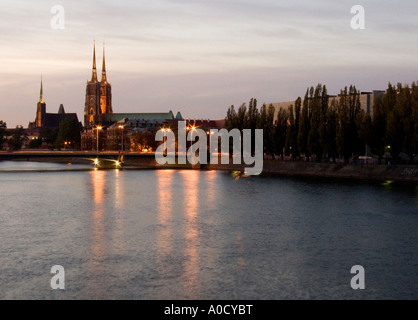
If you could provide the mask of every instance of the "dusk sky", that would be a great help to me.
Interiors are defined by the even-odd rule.
[[[99,78],[101,71],[102,48],[105,41],[107,75],[112,87],[114,112],[181,112],[185,118],[222,119],[231,104],[238,106],[254,97],[260,104],[293,100],[305,93],[307,87],[319,83],[326,84],[330,94],[335,94],[346,85],[354,84],[361,90],[385,89],[389,81],[409,84],[418,79],[418,43],[416,33],[418,29],[418,4],[416,0],[405,0],[400,2],[375,0],[362,1],[308,0],[281,1],[275,0],[229,0],[87,1],[57,1],[1,0],[0,5],[0,93],[2,97],[0,107],[0,120],[7,122],[8,127],[25,126],[35,119],[36,104],[39,98],[40,79],[42,74],[47,112],[57,113],[59,104],[63,103],[67,112],[76,112],[81,122],[83,117],[86,81],[91,77],[93,43],[95,39]],[[365,9],[365,30],[352,30],[350,23],[354,15],[350,11],[353,5],[362,5]],[[65,26],[61,31],[51,28],[50,22],[54,15],[50,12],[53,5],[61,5],[65,11]]]

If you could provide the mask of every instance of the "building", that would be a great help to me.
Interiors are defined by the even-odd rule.
[[[375,90],[371,92],[361,92],[360,95],[360,99],[361,109],[368,113],[368,114],[373,115],[373,109],[375,98],[381,98],[385,93],[385,91],[379,90]],[[283,102],[267,104],[268,106],[272,105],[275,109],[275,115],[274,119],[277,119],[277,116],[280,109],[285,109],[287,110],[290,106],[295,104],[295,101],[289,101],[287,102]],[[335,96],[328,96],[329,98],[329,102],[327,103],[331,104],[333,100],[339,101],[338,100],[340,99],[339,95]],[[303,105],[303,101],[302,99],[302,103]]]
[[[85,99],[84,118],[84,126],[87,128],[96,126],[102,124],[103,115],[111,114],[113,113],[112,106],[112,102],[111,83],[107,81],[105,59],[105,52],[103,47],[102,73],[100,82],[98,81],[96,65],[95,45],[94,44],[93,53],[93,63],[91,80],[87,82]]]
[[[168,126],[175,121],[182,120],[181,113],[178,112],[176,118],[171,110],[167,113],[130,113],[123,114],[123,113],[108,115],[102,118],[103,125],[99,125],[95,127],[85,128],[81,136],[81,146],[82,150],[113,150],[136,151],[141,151],[142,147],[137,148],[133,140],[139,133],[154,133],[162,127]]]
[[[86,82],[86,90],[84,112],[84,128],[81,134],[81,146],[82,150],[107,150],[115,149],[122,141],[119,135],[124,135],[123,139],[125,150],[130,150],[131,143],[129,138],[143,131],[151,132],[156,131],[162,126],[166,125],[169,121],[184,119],[179,111],[175,116],[172,111],[159,113],[113,113],[111,84],[107,79],[104,47],[103,51],[102,70],[100,82],[97,76],[95,44],[93,51],[93,63],[91,80]],[[121,134],[120,129],[121,125],[125,128]]]
[[[43,84],[41,78],[40,95],[39,100],[37,104],[36,117],[34,122],[30,122],[28,126],[28,130],[35,136],[39,133],[41,128],[57,129],[62,121],[68,119],[72,119],[78,122],[78,117],[76,113],[66,113],[63,104],[59,104],[58,113],[46,113],[46,103],[43,98]]]

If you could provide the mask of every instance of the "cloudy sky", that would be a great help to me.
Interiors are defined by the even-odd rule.
[[[99,76],[101,71],[102,43],[105,42],[108,80],[112,83],[114,112],[181,112],[186,118],[224,118],[229,105],[238,106],[254,97],[260,104],[293,100],[304,93],[307,87],[319,83],[326,84],[333,95],[346,85],[354,84],[361,90],[386,89],[388,82],[412,83],[418,79],[418,2],[414,0],[393,1],[381,0],[348,1],[322,0],[313,1],[303,0],[219,0],[85,1],[1,0],[0,5],[0,120],[6,121],[9,127],[26,124],[34,120],[41,75],[43,76],[44,94],[48,112],[57,112],[60,103],[64,104],[67,112],[76,112],[82,121],[86,82],[91,76],[93,42],[95,39]],[[350,11],[353,5],[362,5],[365,10],[365,30],[353,30],[350,23],[354,15]],[[55,5],[64,7],[65,29],[51,29],[51,8]]]

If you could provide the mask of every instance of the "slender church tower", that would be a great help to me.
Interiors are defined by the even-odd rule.
[[[37,105],[37,109],[35,122],[35,126],[38,127],[42,127],[46,112],[46,104],[44,100],[43,99],[43,91],[42,76],[41,78],[40,93],[40,97],[38,102]]]
[[[113,113],[112,109],[111,92],[111,84],[107,82],[105,62],[105,53],[103,47],[103,53],[102,76],[100,83],[97,77],[96,61],[95,48],[94,44],[93,53],[93,60],[92,75],[91,80],[87,82],[86,89],[85,103],[84,116],[84,123],[85,127],[93,127],[102,124],[102,114],[109,114]]]
[[[105,50],[103,46],[103,54],[102,71],[102,75],[100,83],[100,105],[102,114],[111,114],[113,113],[112,106],[111,83],[107,82],[106,72],[105,59]]]

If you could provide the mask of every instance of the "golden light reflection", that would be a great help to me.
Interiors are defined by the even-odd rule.
[[[205,197],[207,205],[211,208],[216,208],[216,191],[217,193],[216,185],[217,171],[207,171],[209,172],[205,172],[205,175],[207,186],[205,189]]]
[[[183,179],[184,183],[183,184],[185,208],[185,223],[184,230],[186,247],[185,248],[185,276],[187,280],[186,287],[191,293],[198,292],[199,284],[198,280],[199,270],[199,242],[198,223],[197,223],[199,207],[199,203],[198,199],[199,195],[199,184],[200,172],[196,170],[192,170],[188,171],[184,171]]]
[[[171,253],[172,247],[172,227],[171,223],[173,207],[173,201],[172,187],[174,172],[173,170],[163,170],[161,171],[156,171],[157,180],[158,196],[158,221],[160,226],[158,234],[157,239],[158,256],[161,263],[167,255]]]
[[[247,264],[245,260],[242,256],[244,252],[244,248],[242,232],[238,233],[235,240],[236,242],[237,250],[239,254],[237,258],[237,262],[241,267],[245,267]]]
[[[126,231],[126,221],[125,192],[125,186],[124,182],[125,172],[116,169],[116,170],[107,174],[111,174],[114,179],[112,182],[114,183],[114,196],[115,210],[113,210],[109,213],[113,216],[114,226],[111,230],[113,239],[111,244],[114,249],[122,255],[126,253],[126,243],[125,239]]]
[[[103,261],[105,257],[105,237],[104,214],[104,200],[106,177],[106,171],[90,171],[94,206],[93,209],[93,213],[91,219],[91,237],[90,241],[91,247],[91,257],[89,262],[90,264],[89,268],[93,278],[98,280],[97,281],[92,281],[93,284],[90,289],[93,296],[98,292],[102,292],[103,288],[103,282],[99,280],[105,273]]]
[[[115,176],[115,198],[116,208],[118,208],[122,209],[124,206],[124,199],[125,199],[124,195],[125,191],[124,192],[123,173],[118,169],[117,168],[114,172]]]
[[[102,171],[98,170],[96,171],[92,171],[90,172],[91,176],[91,181],[93,188],[93,199],[95,204],[103,204],[104,191],[105,179],[105,171]]]

